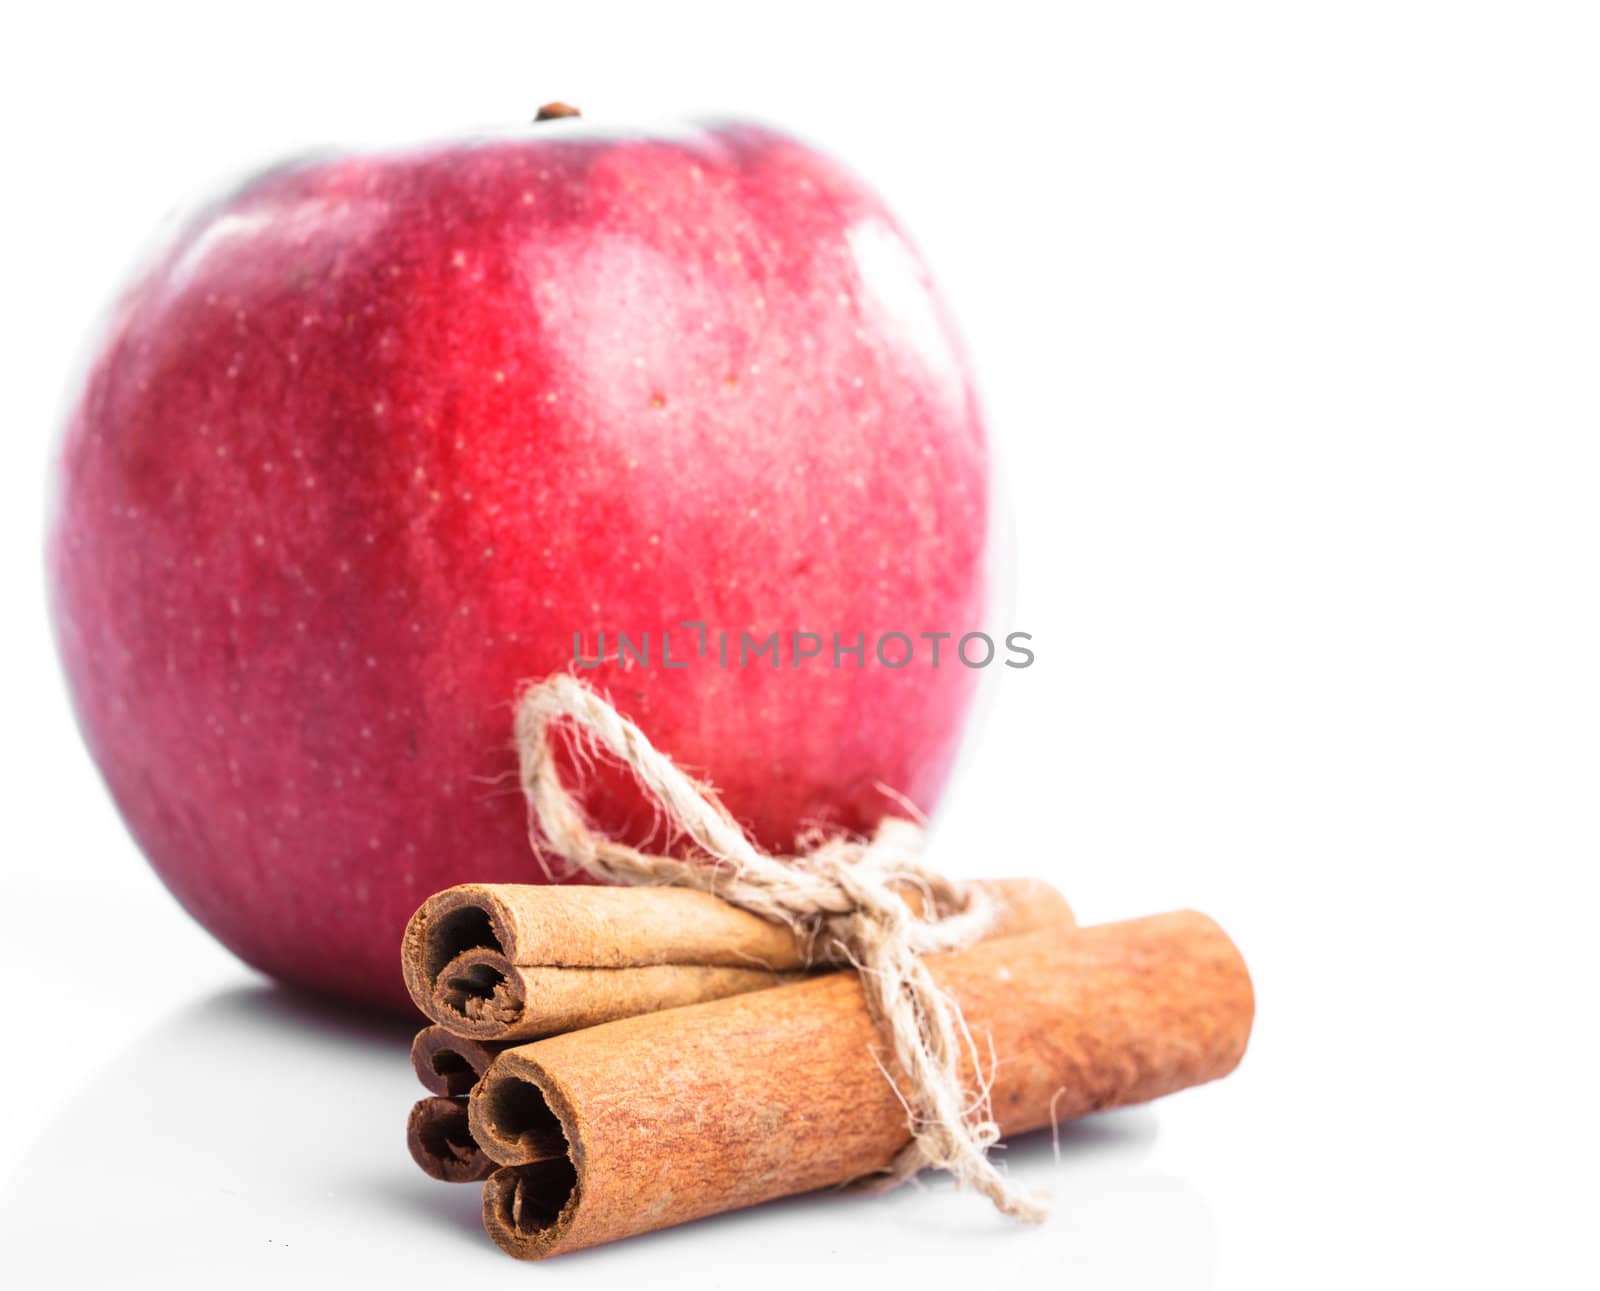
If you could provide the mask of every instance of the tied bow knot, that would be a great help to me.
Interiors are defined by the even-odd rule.
[[[871,1015],[893,1061],[874,1055],[906,1110],[912,1139],[884,1173],[890,1186],[932,1166],[988,1197],[1001,1212],[1033,1223],[1045,1217],[1041,1201],[1009,1183],[986,1154],[999,1137],[975,1045],[953,1000],[940,988],[922,957],[966,946],[987,932],[996,915],[992,900],[979,888],[955,883],[922,865],[923,830],[914,820],[887,817],[868,840],[811,833],[793,857],[775,857],[755,844],[712,791],[686,774],[599,694],[570,674],[557,674],[522,691],[514,721],[521,783],[528,809],[530,842],[540,854],[552,854],[592,877],[620,885],[668,885],[695,888],[797,932],[813,963],[847,965],[857,970]],[[624,764],[687,847],[688,857],[646,852],[594,831],[562,779],[552,733],[563,722],[571,729],[580,766],[599,751]],[[962,1075],[964,1060],[976,1076],[970,1091]]]

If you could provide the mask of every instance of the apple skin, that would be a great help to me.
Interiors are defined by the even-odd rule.
[[[984,610],[987,482],[985,432],[961,347],[922,262],[881,202],[837,164],[777,131],[731,122],[650,135],[548,121],[504,136],[289,164],[260,175],[189,222],[115,306],[64,433],[47,557],[56,637],[85,739],[134,837],[180,902],[239,957],[282,980],[374,1008],[406,1007],[397,954],[404,921],[432,891],[463,881],[554,881],[530,850],[509,735],[517,685],[572,665],[574,633],[659,632],[689,619],[731,632],[818,631],[830,648],[801,667],[629,666],[583,672],[670,755],[711,782],[764,846],[789,849],[807,824],[863,830],[893,806],[883,785],[932,810],[952,762],[977,675],[950,656],[891,670],[872,657],[876,633],[976,630]],[[615,774],[587,797],[598,826],[638,841],[652,837],[652,814]],[[833,632],[868,634],[867,660],[830,659]],[[695,632],[676,630],[674,656],[692,654]]]

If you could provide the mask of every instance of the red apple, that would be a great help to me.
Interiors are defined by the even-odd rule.
[[[527,841],[509,729],[517,683],[572,666],[575,633],[591,655],[598,631],[651,635],[652,660],[583,672],[682,764],[708,778],[765,846],[784,849],[811,822],[863,830],[890,806],[881,785],[930,810],[948,773],[976,674],[917,634],[978,628],[983,606],[987,484],[984,431],[961,349],[920,258],[879,200],[837,164],[784,135],[748,124],[610,134],[567,121],[415,150],[325,158],[273,168],[202,212],[119,301],[66,428],[49,554],[56,633],[84,735],[131,832],[184,907],[243,959],[281,979],[376,1006],[404,1005],[397,954],[403,922],[428,893],[461,881],[547,880]],[[818,633],[823,653],[773,668],[765,655],[737,667],[742,633]],[[589,799],[600,827],[641,839],[650,815],[615,781]],[[888,631],[912,637],[913,663],[888,668],[872,647]],[[698,630],[675,627],[673,669],[660,663],[660,633],[687,620],[707,624],[710,651],[697,655]],[[718,662],[718,631],[733,633],[730,665]],[[833,657],[833,633],[867,651]]]

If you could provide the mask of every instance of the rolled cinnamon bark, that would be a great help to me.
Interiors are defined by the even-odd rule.
[[[406,1137],[409,1151],[420,1168],[431,1177],[444,1182],[472,1182],[487,1179],[497,1166],[481,1150],[470,1134],[466,1099],[434,1096],[417,1101],[407,1119]]]
[[[412,917],[403,944],[403,975],[414,1002],[431,1021],[458,1035],[489,1042],[528,1040],[643,1013],[731,996],[780,984],[810,965],[809,949],[794,932],[699,891],[680,888],[628,888],[519,885],[462,885],[434,895]],[[994,936],[1073,920],[1070,908],[1056,890],[1037,880],[1003,880],[979,884],[997,897],[1001,911]],[[907,892],[908,903],[920,905],[917,893]]]
[[[464,1037],[491,1037],[502,1044],[575,1030],[624,1017],[762,989],[796,979],[800,974],[704,965],[648,964],[625,968],[589,968],[515,964],[499,952],[480,948],[461,953],[440,972],[430,1001],[429,1016]]]
[[[469,1038],[453,1035],[443,1027],[432,1025],[420,1030],[413,1042],[411,1052],[412,1063],[419,1080],[432,1094],[442,1097],[464,1096],[469,1093],[495,1056],[505,1046],[483,1043]]]
[[[879,1062],[886,1062],[858,980],[838,972],[768,990],[624,1020],[506,1050],[496,1058],[468,1101],[470,1129],[487,1154],[504,1165],[484,1186],[484,1223],[492,1238],[511,1255],[534,1260],[884,1171],[909,1140],[905,1107]],[[1253,1017],[1253,988],[1239,952],[1216,924],[1201,914],[1184,912],[1073,931],[1050,929],[987,941],[928,963],[962,1008],[990,1086],[993,1113],[1003,1133],[1018,1133],[1101,1108],[1140,1102],[1227,1074],[1244,1053]]]

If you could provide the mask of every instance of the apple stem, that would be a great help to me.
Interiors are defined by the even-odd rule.
[[[553,101],[540,106],[534,121],[542,121],[554,119],[582,117],[579,109],[561,101]]]

